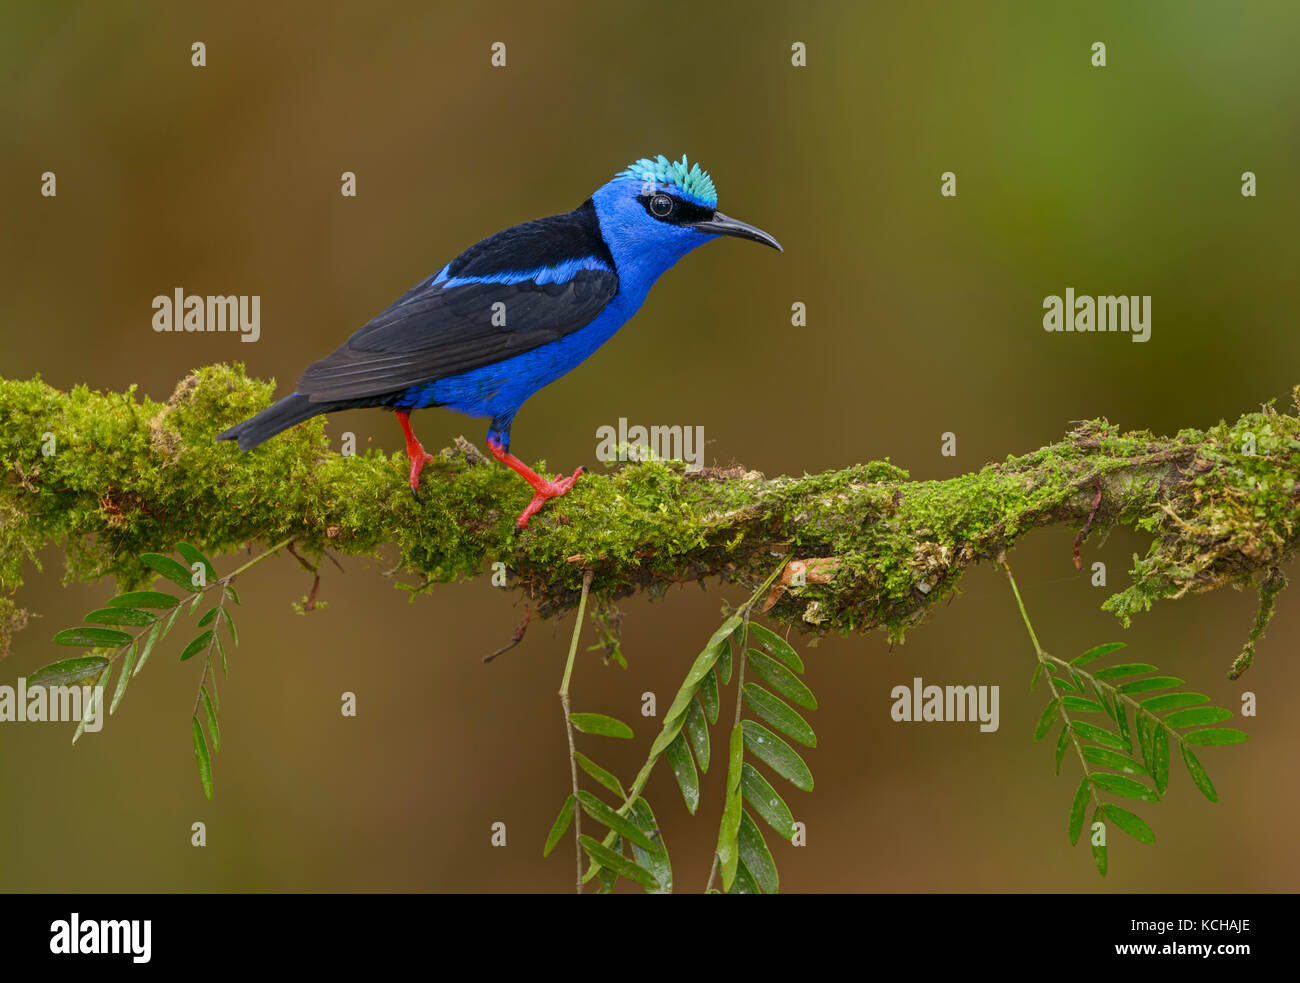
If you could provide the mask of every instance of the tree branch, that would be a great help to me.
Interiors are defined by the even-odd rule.
[[[50,542],[65,542],[68,579],[87,580],[114,574],[130,587],[149,577],[137,555],[190,539],[209,552],[233,550],[250,541],[291,539],[306,550],[373,555],[390,543],[419,580],[412,590],[479,573],[501,560],[544,617],[577,605],[585,570],[593,570],[592,593],[603,600],[714,576],[755,586],[771,571],[773,552],[794,555],[767,600],[768,615],[811,631],[886,629],[896,638],[954,590],[962,573],[976,561],[995,558],[1031,529],[1060,524],[1077,529],[1128,524],[1154,536],[1148,555],[1135,561],[1132,584],[1104,604],[1125,622],[1160,598],[1248,583],[1256,573],[1275,595],[1273,571],[1295,554],[1300,517],[1300,418],[1267,407],[1204,431],[1187,429],[1171,437],[1122,432],[1103,420],[1083,422],[1056,444],[943,481],[915,481],[886,461],[811,476],[771,478],[737,467],[687,474],[681,462],[648,462],[583,476],[568,496],[550,503],[523,534],[512,523],[528,496],[523,484],[461,440],[424,469],[420,504],[406,490],[406,459],[373,451],[347,458],[330,451],[318,418],[244,455],[214,435],[268,405],[274,386],[245,377],[242,366],[215,365],[188,375],[164,405],[127,393],[59,392],[37,380],[0,382],[0,582],[9,595],[22,583],[22,562]],[[0,653],[25,614],[0,596]]]

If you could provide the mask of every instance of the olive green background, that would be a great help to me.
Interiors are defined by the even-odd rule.
[[[1161,432],[1211,424],[1287,394],[1300,377],[1294,286],[1297,263],[1297,8],[1291,3],[328,4],[243,1],[219,4],[16,3],[0,14],[0,373],[164,397],[192,366],[237,359],[287,393],[300,370],[466,246],[509,224],[571,208],[637,156],[686,153],[712,170],[724,210],[778,236],[784,255],[729,239],[702,248],[664,277],[637,318],[591,360],[528,402],[515,424],[514,451],[559,469],[594,463],[596,428],[617,423],[704,425],[708,461],[797,475],[887,456],[919,478],[947,477],[1044,444],[1088,416]],[[311,580],[286,556],[241,579],[241,646],[233,656],[213,803],[199,793],[188,729],[198,667],[159,651],[104,731],[70,747],[71,725],[0,725],[0,891],[560,891],[572,888],[572,841],[544,862],[540,846],[570,781],[557,690],[573,619],[532,625],[521,646],[486,667],[479,657],[504,643],[524,614],[520,598],[479,580],[440,587],[412,603],[382,575],[392,557],[325,568],[321,612],[293,613]],[[808,847],[774,846],[786,891],[1274,891],[1294,889],[1300,867],[1296,829],[1300,595],[1285,593],[1254,669],[1238,684],[1223,678],[1254,616],[1254,593],[1226,591],[1162,604],[1125,632],[1098,607],[1108,594],[1072,568],[1069,528],[1029,534],[1011,557],[1044,646],[1065,656],[1111,639],[1235,709],[1246,689],[1259,695],[1250,744],[1202,754],[1223,801],[1207,803],[1176,762],[1168,800],[1139,810],[1157,831],[1155,847],[1113,839],[1108,879],[1065,836],[1075,770],[1053,778],[1050,748],[1029,740],[1044,698],[1026,691],[1034,657],[1003,576],[986,564],[967,575],[962,594],[891,650],[882,633],[803,643],[821,746],[807,754],[817,790],[786,797],[808,830]],[[585,652],[574,679],[575,709],[608,712],[634,723],[635,742],[582,737],[580,748],[630,780],[660,722],[638,716],[645,691],[666,702],[738,588],[710,584],[622,602],[627,673]],[[65,654],[49,638],[110,595],[114,584],[62,585],[60,550],[49,548],[16,600],[39,614],[0,669],[5,684]],[[174,290],[262,296],[262,340],[152,332],[150,300]],[[1041,300],[1072,286],[1081,294],[1152,294],[1153,339],[1044,333]],[[689,817],[665,767],[648,787],[683,890],[703,889],[719,813],[721,775],[713,768],[700,815]],[[1001,728],[892,722],[889,691],[912,680],[1001,686]],[[1121,529],[1086,544],[1117,590],[1146,538]],[[399,427],[379,410],[335,416],[329,430],[398,451]],[[434,449],[462,434],[481,444],[485,424],[439,410],[416,415],[416,432]],[[358,693],[359,717],[340,718],[341,692]],[[359,197],[339,196],[342,171],[357,172]],[[940,173],[957,173],[957,198],[939,197]],[[489,67],[492,42],[507,43],[508,68]],[[58,198],[38,194],[43,171],[57,172]],[[207,68],[190,67],[191,42],[207,43]],[[207,823],[208,847],[190,847],[190,824]],[[1244,170],[1258,174],[1258,198],[1239,194]],[[1107,43],[1108,67],[1090,67],[1092,42]],[[807,68],[790,66],[793,41],[807,43]],[[939,455],[943,432],[956,432],[957,457]],[[790,326],[793,302],[807,304],[807,327]],[[489,845],[496,821],[507,823],[508,847]]]

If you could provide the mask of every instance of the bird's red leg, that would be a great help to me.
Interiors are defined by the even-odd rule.
[[[571,477],[556,475],[554,480],[548,481],[542,478],[519,459],[505,450],[501,444],[489,437],[487,441],[490,450],[494,457],[520,475],[534,490],[534,497],[517,519],[517,527],[522,529],[527,527],[529,519],[541,509],[547,500],[564,495],[570,490],[576,480],[585,470],[581,467],[577,468]]]
[[[413,495],[418,500],[419,477],[424,464],[433,460],[433,456],[427,453],[412,431],[409,423],[410,411],[406,410],[397,410],[396,415],[405,435],[406,445],[406,451],[411,462],[409,484]]]

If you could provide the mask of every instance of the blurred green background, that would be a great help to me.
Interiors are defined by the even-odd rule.
[[[235,3],[9,4],[0,15],[0,374],[166,397],[192,366],[234,359],[288,391],[301,369],[467,245],[509,224],[571,208],[637,156],[686,153],[713,171],[723,210],[773,232],[785,255],[726,240],[696,252],[663,279],[636,320],[586,364],[530,401],[515,424],[515,452],[562,469],[593,462],[597,427],[631,423],[704,425],[708,461],[796,475],[887,456],[919,478],[946,477],[1048,442],[1086,416],[1165,433],[1238,415],[1300,383],[1300,339],[1295,332],[1297,8],[1293,3],[573,3]],[[325,568],[322,612],[293,613],[311,580],[286,556],[247,575],[211,804],[199,792],[188,728],[198,667],[157,656],[104,731],[70,747],[71,725],[0,725],[0,891],[562,891],[572,886],[571,844],[544,862],[540,847],[570,781],[557,690],[572,620],[534,624],[520,647],[484,666],[524,615],[520,599],[478,578],[409,602],[372,560]],[[1235,709],[1244,689],[1260,694],[1249,745],[1203,754],[1223,801],[1206,803],[1177,765],[1167,803],[1144,808],[1158,844],[1113,840],[1107,880],[1064,832],[1074,778],[1052,776],[1051,749],[1029,741],[1041,697],[1026,695],[1033,656],[1004,579],[986,564],[966,577],[963,594],[891,650],[881,632],[804,646],[821,747],[808,754],[817,790],[786,797],[809,831],[805,849],[774,845],[786,891],[1273,891],[1294,889],[1300,869],[1294,756],[1300,725],[1283,695],[1300,687],[1300,594],[1285,593],[1255,668],[1238,684],[1223,678],[1254,616],[1254,594],[1227,592],[1164,603],[1126,632],[1097,608],[1107,595],[1071,564],[1069,528],[1030,534],[1012,557],[1043,644],[1064,655],[1112,639]],[[609,712],[635,723],[636,742],[584,739],[585,751],[629,780],[660,723],[638,717],[644,691],[666,703],[737,587],[623,601],[626,673],[587,653],[575,674],[575,709]],[[5,684],[61,655],[49,638],[106,598],[113,584],[62,585],[60,551],[50,548],[16,600],[39,614],[0,669]],[[919,674],[928,682],[1001,685],[1002,729],[893,723],[889,690]],[[152,332],[150,300],[174,290],[262,295],[262,340]],[[1071,285],[1081,294],[1152,294],[1153,339],[1044,333],[1041,300]],[[721,774],[711,769],[700,816],[689,818],[665,766],[648,786],[683,889],[703,889],[720,809]],[[401,432],[388,414],[365,410],[330,419],[330,430],[398,451]],[[1118,589],[1145,538],[1121,530],[1086,545]],[[417,433],[434,449],[462,433],[481,445],[485,424],[439,410],[417,416]],[[342,691],[359,694],[358,718],[339,717]],[[359,197],[339,196],[342,171],[357,172]],[[957,173],[958,197],[939,197],[940,173]],[[193,821],[208,823],[208,847],[188,845]],[[38,194],[44,170],[57,172],[58,198]],[[207,68],[190,67],[191,42],[207,43]],[[1258,198],[1239,194],[1244,170],[1258,174]],[[790,66],[791,42],[807,43],[807,68]],[[1106,42],[1108,67],[1090,67],[1092,42]],[[790,327],[792,302],[807,304],[807,328]],[[494,41],[507,43],[507,68],[489,66]],[[939,456],[943,432],[957,433],[957,457]],[[489,845],[495,821],[507,823],[508,847]]]

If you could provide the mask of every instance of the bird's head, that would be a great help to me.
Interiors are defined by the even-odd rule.
[[[783,251],[776,239],[760,229],[727,216],[717,210],[717,194],[712,178],[697,164],[689,165],[684,155],[679,163],[662,156],[637,160],[592,196],[604,237],[621,271],[632,267],[654,278],[695,247],[723,235],[746,239]]]

